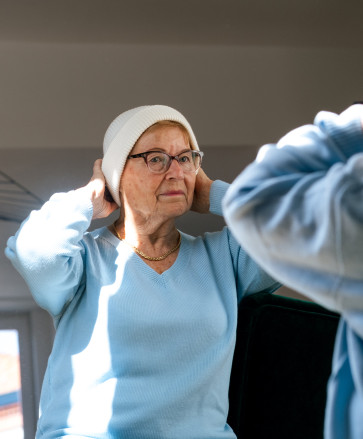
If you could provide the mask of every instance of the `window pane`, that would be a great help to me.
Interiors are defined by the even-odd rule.
[[[20,366],[19,349],[18,332],[15,330],[0,330],[0,439],[23,439],[24,435],[23,428],[23,419],[21,399],[21,379]]]

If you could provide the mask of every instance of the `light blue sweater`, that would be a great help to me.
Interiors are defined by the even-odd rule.
[[[40,211],[32,213],[15,236],[9,239],[6,254],[27,282],[36,301],[54,316],[57,328],[54,345],[44,380],[41,399],[41,415],[38,425],[37,438],[45,439],[67,437],[79,438],[146,439],[199,439],[236,438],[227,423],[229,378],[234,349],[238,300],[245,296],[262,290],[273,291],[279,285],[258,267],[236,242],[227,229],[195,238],[182,233],[181,247],[176,261],[170,269],[160,275],[154,271],[126,245],[121,243],[106,227],[86,234],[92,215],[92,204],[77,192],[53,195]],[[217,180],[211,188],[211,211],[221,215],[221,201],[229,185]]]
[[[363,132],[362,128],[363,105],[354,105],[340,115],[324,112],[318,113],[314,124],[296,129],[280,140],[277,145],[265,145],[260,151],[255,162],[248,167],[235,181],[230,188],[224,201],[224,208],[226,219],[232,231],[245,248],[258,263],[279,280],[323,305],[341,314],[341,320],[336,340],[331,377],[329,382],[325,426],[325,439],[363,439]]]

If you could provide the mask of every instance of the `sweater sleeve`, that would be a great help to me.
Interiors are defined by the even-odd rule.
[[[282,285],[278,282],[269,274],[253,259],[246,252],[235,238],[229,229],[225,228],[223,234],[228,243],[230,257],[232,258],[236,282],[237,294],[238,303],[245,296],[260,292],[265,292],[272,293]],[[212,184],[210,196],[210,212],[217,215],[222,215],[222,205],[223,199],[230,186],[228,183],[216,179]],[[224,254],[221,248],[219,255]]]
[[[34,298],[39,305],[47,310],[55,317],[61,313],[65,305],[73,298],[79,287],[83,273],[83,252],[82,237],[90,224],[93,210],[91,201],[85,196],[82,190],[56,194],[38,211],[33,211],[22,224],[16,235],[9,238],[7,244],[5,254],[25,280]]]
[[[362,127],[363,105],[354,105],[340,115],[324,112],[318,114],[313,124],[296,129],[284,137],[276,144],[265,145],[261,148],[255,161],[233,183],[224,200],[224,212],[227,223],[239,241],[255,260],[271,274],[288,286],[297,290],[325,306],[348,316],[354,325],[356,313],[363,311],[363,272],[362,268],[363,250],[363,139]],[[355,328],[363,335],[363,318]]]
[[[224,215],[223,214],[222,205],[222,201],[227,191],[230,186],[229,184],[223,181],[219,180],[214,180],[211,186],[210,195],[210,213],[220,216]]]

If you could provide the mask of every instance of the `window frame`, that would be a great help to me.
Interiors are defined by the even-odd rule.
[[[38,417],[41,388],[47,362],[51,349],[54,337],[54,327],[50,317],[44,310],[37,308],[32,309],[26,309],[17,311],[11,310],[0,311],[0,330],[16,330],[18,334],[19,349],[21,376],[21,387],[24,439],[34,439],[35,435]]]

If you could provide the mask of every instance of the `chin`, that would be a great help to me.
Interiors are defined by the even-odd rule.
[[[190,206],[186,206],[185,204],[183,205],[175,206],[171,207],[170,205],[170,209],[166,209],[170,217],[179,217],[183,215],[189,211],[190,210]]]

